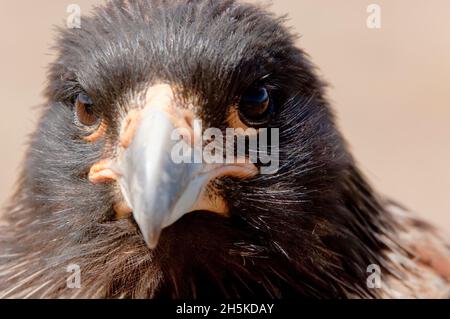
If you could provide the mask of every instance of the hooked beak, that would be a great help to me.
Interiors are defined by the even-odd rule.
[[[214,188],[209,184],[212,180],[225,175],[231,175],[243,178],[256,175],[258,171],[252,163],[239,163],[209,164],[201,162],[188,161],[180,162],[174,158],[174,148],[180,143],[193,154],[201,152],[202,138],[201,128],[193,127],[192,114],[186,117],[186,110],[179,108],[175,102],[172,89],[169,85],[156,85],[149,90],[145,107],[130,116],[126,128],[122,131],[121,150],[119,156],[111,168],[117,175],[117,179],[124,199],[140,229],[146,243],[151,250],[156,247],[163,229],[173,224],[186,214],[195,211],[205,211],[227,216],[228,208],[223,199],[215,193]],[[184,139],[174,138],[174,132],[183,135]]]

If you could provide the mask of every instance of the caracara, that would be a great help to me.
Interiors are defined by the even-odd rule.
[[[295,45],[297,38],[284,24],[284,20],[255,5],[229,0],[113,0],[95,9],[92,15],[81,19],[81,28],[60,30],[56,46],[57,56],[49,71],[45,105],[36,131],[32,136],[18,185],[18,190],[4,214],[0,237],[0,298],[290,298],[349,298],[450,297],[450,249],[443,234],[402,207],[379,195],[360,173],[338,128],[324,93],[324,85],[305,53]],[[246,134],[244,161],[174,161],[173,156],[175,144],[174,131],[183,131],[176,141],[195,153],[198,147],[217,137],[203,135],[211,127],[225,132],[230,128]],[[278,168],[269,173],[261,173],[267,162],[247,160],[265,150],[251,148],[247,132],[273,132],[278,131],[277,149],[268,133],[267,154],[277,158]],[[80,285],[74,288],[68,284],[71,264],[79,267]]]

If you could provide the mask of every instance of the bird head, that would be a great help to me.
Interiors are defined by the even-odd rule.
[[[71,295],[64,290],[65,266],[72,263],[80,265],[85,280],[77,296],[224,296],[264,295],[276,297],[293,292],[305,295],[336,296],[345,293],[363,293],[365,265],[370,264],[379,245],[367,230],[377,230],[376,212],[379,207],[357,170],[334,121],[323,91],[323,85],[305,53],[295,45],[297,38],[283,25],[285,21],[256,6],[230,0],[124,1],[116,0],[96,8],[92,15],[81,19],[81,29],[62,29],[56,45],[57,56],[49,71],[46,105],[36,133],[32,137],[15,209],[10,219],[15,228],[22,230],[13,250],[20,254],[34,252],[28,263],[43,286],[37,293]],[[236,133],[232,140],[236,140],[245,132],[246,150],[233,160],[223,160],[227,144],[222,143],[229,129]],[[218,144],[213,153],[215,161],[195,160],[196,155],[207,148],[213,137]],[[266,170],[268,162],[250,160],[251,154],[268,154],[276,169]],[[264,140],[269,141],[265,152],[248,141],[253,137]],[[180,149],[187,152],[189,160],[178,162],[175,158]]]

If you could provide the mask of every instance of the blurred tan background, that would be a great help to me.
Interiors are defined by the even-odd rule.
[[[337,112],[339,122],[363,170],[378,189],[417,211],[426,218],[450,231],[450,0],[341,0],[273,0],[273,10],[281,14],[289,13],[290,23],[301,36],[299,43],[310,55],[326,80],[330,83],[329,96]],[[1,102],[0,131],[1,154],[0,159],[0,202],[4,203],[11,194],[25,148],[26,136],[33,131],[38,114],[35,107],[44,101],[41,95],[45,82],[46,67],[53,58],[50,49],[54,35],[54,25],[65,25],[67,6],[72,3],[80,5],[83,13],[88,13],[93,5],[103,2],[99,0],[63,0],[18,1],[0,0],[0,98]],[[365,11],[371,2],[381,6],[381,29],[369,29],[365,23],[369,14]]]

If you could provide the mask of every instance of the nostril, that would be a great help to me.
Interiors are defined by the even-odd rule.
[[[195,119],[193,113],[188,110],[179,110],[178,113],[177,118],[174,122],[175,126],[179,131],[179,132],[182,137],[188,144],[193,144],[194,142],[195,134]]]
[[[141,110],[131,110],[125,119],[124,125],[122,131],[119,142],[121,147],[126,148],[128,148],[132,141],[136,132],[138,124],[139,124],[141,117]]]

